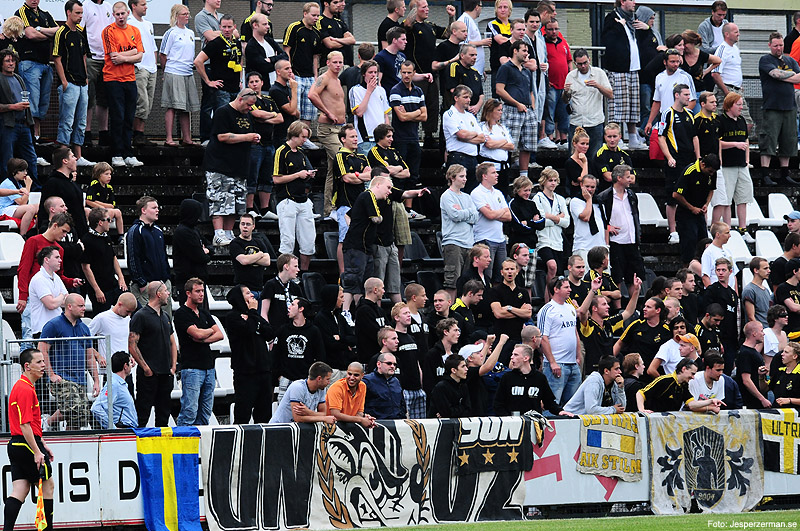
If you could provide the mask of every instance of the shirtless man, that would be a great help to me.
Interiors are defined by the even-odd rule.
[[[344,65],[342,52],[332,51],[328,54],[327,63],[327,70],[322,74],[318,76],[308,94],[309,99],[320,112],[318,119],[318,141],[325,148],[328,159],[328,168],[324,188],[324,215],[330,215],[331,209],[333,186],[333,170],[336,154],[341,146],[338,136],[339,131],[346,121],[344,94],[339,77]]]

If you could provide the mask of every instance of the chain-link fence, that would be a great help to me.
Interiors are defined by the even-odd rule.
[[[34,385],[39,400],[43,431],[62,431],[106,428],[113,429],[115,423],[104,420],[114,416],[114,386],[103,384],[112,381],[111,358],[106,359],[99,354],[97,347],[101,341],[105,344],[105,352],[111,352],[111,336],[88,336],[82,337],[40,338],[35,340],[6,338],[2,340],[2,356],[0,360],[0,395],[4,399],[0,421],[2,431],[8,431],[7,405],[9,393],[22,374],[22,368],[19,362],[21,352],[30,347],[36,348],[43,353],[46,367],[45,373]],[[94,404],[101,399],[104,403]]]

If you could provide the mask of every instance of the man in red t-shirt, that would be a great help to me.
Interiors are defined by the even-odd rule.
[[[539,147],[567,149],[567,137],[569,130],[569,115],[566,110],[566,104],[561,97],[563,92],[566,76],[570,70],[572,59],[570,48],[567,42],[560,33],[558,20],[551,18],[547,23],[543,23],[549,68],[548,73],[549,84],[546,99],[547,108],[544,116],[546,137],[540,142]],[[552,134],[551,142],[545,141]]]
[[[144,49],[139,29],[127,23],[129,12],[128,7],[124,2],[118,1],[113,6],[114,23],[107,26],[102,32],[102,39],[105,55],[105,61],[103,69],[103,77],[108,95],[110,130],[112,145],[112,165],[118,167],[143,165],[134,155],[132,147],[133,124],[137,99],[136,75],[134,65],[142,60]]]
[[[7,448],[12,478],[12,494],[5,500],[4,513],[4,530],[13,530],[19,511],[33,484],[37,484],[40,477],[43,479],[42,490],[47,529],[53,529],[53,501],[54,483],[52,477],[52,452],[42,439],[41,415],[39,403],[34,387],[35,382],[43,376],[45,371],[45,361],[42,353],[35,349],[26,349],[19,355],[23,374],[14,386],[9,396],[9,424],[11,435]]]

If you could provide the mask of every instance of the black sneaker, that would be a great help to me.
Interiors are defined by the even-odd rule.
[[[81,147],[88,148],[92,148],[93,146],[93,135],[92,131],[86,131],[85,133],[85,137],[84,142]]]
[[[110,135],[109,131],[99,131],[98,138],[98,142],[99,146],[110,147],[111,145]]]

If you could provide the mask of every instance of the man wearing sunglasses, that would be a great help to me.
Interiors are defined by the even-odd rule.
[[[367,387],[364,410],[365,414],[371,415],[377,420],[406,419],[406,405],[401,385],[395,374],[397,363],[395,353],[399,346],[399,342],[396,331],[389,327],[383,327],[378,334],[378,342],[382,345],[378,356],[375,370],[366,375],[362,380]]]

